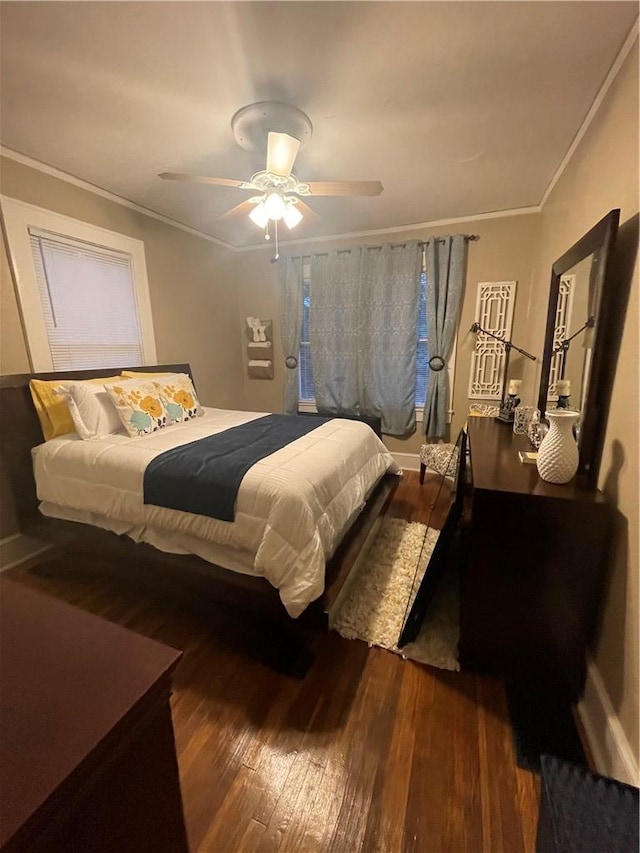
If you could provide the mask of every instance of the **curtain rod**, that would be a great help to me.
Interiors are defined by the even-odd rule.
[[[278,260],[296,260],[300,258],[306,258],[327,256],[330,252],[321,252],[283,257],[276,259],[272,259],[272,263]],[[361,247],[353,247],[335,250],[337,254],[352,252],[354,248],[364,248],[368,250],[379,249],[383,248],[383,245],[369,245]],[[435,241],[441,243],[446,243],[446,238],[434,238],[434,240],[420,240],[416,241],[418,245],[423,247],[429,243]],[[481,236],[473,234],[469,235],[462,235],[466,241],[478,241]],[[404,242],[402,243],[394,243],[388,244],[393,248],[400,247],[404,247],[408,244]]]

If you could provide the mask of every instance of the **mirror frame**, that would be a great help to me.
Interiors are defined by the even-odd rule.
[[[591,365],[585,400],[583,406],[585,412],[581,426],[577,476],[587,480],[587,484],[596,487],[603,447],[612,388],[620,340],[616,312],[619,308],[615,296],[615,284],[611,279],[612,258],[619,221],[620,209],[613,209],[605,216],[552,265],[543,359],[538,399],[538,407],[543,418],[547,405],[547,395],[553,346],[556,310],[561,276],[592,254],[598,266],[595,276],[595,284],[599,295],[598,308]]]

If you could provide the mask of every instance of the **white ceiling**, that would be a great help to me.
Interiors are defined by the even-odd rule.
[[[288,102],[307,112],[315,128],[312,140],[298,156],[294,171],[301,180],[381,180],[385,190],[379,198],[321,198],[309,200],[321,219],[314,225],[305,220],[290,236],[300,238],[365,231],[537,205],[575,136],[638,14],[638,2],[532,2],[6,2],[1,4],[0,141],[6,146],[235,246],[261,243],[261,232],[248,220],[217,224],[216,217],[252,194],[242,190],[161,181],[157,173],[167,170],[244,179],[265,166],[263,158],[236,146],[230,128],[231,115],[243,105],[268,98]]]

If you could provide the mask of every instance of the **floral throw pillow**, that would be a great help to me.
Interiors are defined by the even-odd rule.
[[[173,422],[166,409],[162,395],[153,381],[141,381],[137,379],[130,379],[104,386],[114,404],[123,425],[131,437],[135,437],[150,434],[169,425]]]
[[[165,406],[168,416],[173,423],[180,423],[204,414],[196,394],[192,381],[187,374],[173,374],[165,378],[154,378],[153,382]]]

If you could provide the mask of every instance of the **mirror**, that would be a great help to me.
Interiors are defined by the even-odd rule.
[[[566,406],[581,413],[576,433],[580,454],[578,475],[596,485],[618,343],[611,338],[615,329],[610,277],[608,273],[617,230],[620,210],[611,211],[553,264],[551,279],[544,350],[538,404],[542,417],[547,409]]]
[[[440,517],[444,519],[430,556],[424,546],[416,566],[406,605],[401,633],[397,643],[399,648],[416,640],[425,615],[433,600],[450,561],[450,545],[457,532],[459,522],[462,516],[466,473],[466,460],[467,436],[464,428],[459,434],[455,445],[447,445],[448,456],[443,467],[446,474],[441,474],[440,486],[433,505],[431,518]],[[428,539],[425,532],[425,546]]]

